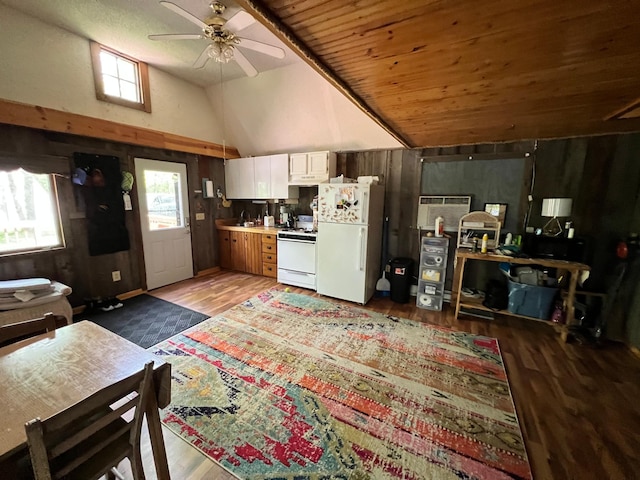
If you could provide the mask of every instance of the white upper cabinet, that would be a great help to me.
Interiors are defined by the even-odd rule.
[[[288,179],[289,158],[288,154],[278,154],[276,155],[272,155],[270,164],[271,166],[271,196],[268,198],[286,199],[299,198],[299,188],[289,185]]]
[[[254,163],[254,168],[255,194],[254,198],[259,199],[263,199],[272,198],[271,193],[271,156],[259,156],[257,157],[253,157]]]
[[[288,154],[279,154],[277,155],[261,156],[226,160],[225,168],[226,198],[233,199],[290,199],[299,197],[299,189],[288,184]]]
[[[336,170],[336,154],[328,151],[317,152],[297,153],[289,155],[289,184],[294,185],[311,185],[328,182],[330,178],[335,176]]]
[[[254,177],[255,173],[254,158],[238,158],[225,161],[225,174],[226,198],[233,199],[250,199],[255,197],[255,184]]]

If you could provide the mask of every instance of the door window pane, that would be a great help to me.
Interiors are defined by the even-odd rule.
[[[183,223],[181,203],[180,175],[176,173],[149,170],[145,170],[144,174],[144,178],[147,201],[147,217],[149,229],[152,231],[161,229],[183,227]]]
[[[53,185],[52,176],[47,174],[32,174],[20,169],[12,171],[0,171],[0,254],[18,253],[63,246],[59,214],[55,189]]]

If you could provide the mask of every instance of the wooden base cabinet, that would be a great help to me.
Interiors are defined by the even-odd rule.
[[[233,270],[242,271],[246,271],[245,232],[235,231],[230,231],[230,252],[231,264],[230,268]]]
[[[261,240],[262,234],[258,233],[243,233],[245,242],[245,252],[246,264],[245,271],[248,273],[262,275],[263,267],[262,269]]]
[[[219,263],[221,268],[228,269],[232,269],[231,248],[230,231],[226,230],[218,230],[219,250]]]
[[[262,252],[262,275],[270,277],[277,278],[277,238],[276,234],[262,234],[262,240],[261,244]]]
[[[276,235],[238,231],[218,230],[219,247],[220,267],[227,269],[250,273],[259,275],[276,276]],[[265,268],[265,264],[274,265],[269,268]]]

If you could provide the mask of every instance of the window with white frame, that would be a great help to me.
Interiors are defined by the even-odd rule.
[[[146,111],[151,112],[149,93],[148,68],[146,64],[94,42],[91,42],[91,48],[94,77],[97,98],[100,100]]]
[[[56,248],[64,246],[55,182],[52,174],[38,174],[30,173],[22,169],[0,171],[0,255],[29,252]]]

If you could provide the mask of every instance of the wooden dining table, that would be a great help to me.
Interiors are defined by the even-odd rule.
[[[81,321],[35,337],[0,348],[0,468],[3,476],[28,455],[27,439],[24,424],[35,417],[45,419],[84,399],[97,391],[121,380],[142,369],[147,362],[154,361],[154,378],[158,407],[163,408],[169,404],[171,395],[171,366],[146,350],[94,323],[87,321]],[[158,460],[165,454],[158,409],[153,409],[147,412],[150,439],[158,479],[169,479],[167,464]]]

